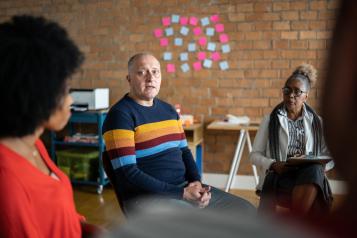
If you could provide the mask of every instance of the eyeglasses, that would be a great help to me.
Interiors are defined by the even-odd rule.
[[[305,91],[303,91],[299,89],[293,89],[289,87],[283,87],[282,89],[282,93],[287,96],[289,96],[292,92],[294,97],[298,97],[302,95],[302,93],[308,93]]]
[[[144,70],[139,70],[137,71],[137,75],[140,77],[145,77],[149,74],[151,74],[154,78],[155,76],[155,78],[159,76],[161,72],[160,71],[159,69],[153,69],[149,70],[149,69],[146,70],[142,69]]]

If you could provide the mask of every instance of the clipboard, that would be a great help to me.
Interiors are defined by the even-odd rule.
[[[333,158],[329,156],[323,156],[305,155],[301,155],[303,156],[295,157],[289,157],[286,162],[287,162],[287,165],[290,166],[303,165],[311,163],[318,163],[324,165],[328,163],[333,160]]]

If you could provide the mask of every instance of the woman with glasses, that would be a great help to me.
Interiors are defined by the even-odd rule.
[[[317,156],[328,155],[328,151],[324,141],[321,120],[315,111],[306,103],[310,89],[316,83],[316,69],[312,65],[304,64],[297,67],[286,81],[282,89],[283,101],[276,106],[271,113],[263,119],[254,141],[253,147],[250,157],[251,162],[258,167],[260,180],[256,190],[261,196],[259,211],[275,211],[277,205],[290,208],[291,212],[296,215],[304,215],[310,213],[320,213],[329,210],[332,200],[330,188],[325,173],[325,168],[334,166],[332,162],[326,166],[319,164],[306,164],[294,166],[286,162],[288,157],[294,157],[304,155],[312,155]]]

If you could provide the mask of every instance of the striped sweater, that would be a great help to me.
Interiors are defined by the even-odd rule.
[[[200,180],[199,174],[191,153],[187,146],[187,143],[183,129],[177,113],[172,106],[156,98],[154,100],[153,106],[147,107],[138,104],[126,95],[122,99],[113,106],[109,112],[103,126],[103,136],[105,141],[107,154],[109,157],[114,170],[116,182],[123,200],[127,200],[144,195],[158,195],[181,199],[183,194],[183,187],[179,186],[186,181],[190,182]]]

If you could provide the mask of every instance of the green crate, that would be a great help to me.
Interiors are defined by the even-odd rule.
[[[61,150],[56,152],[57,158],[57,163],[60,169],[69,176],[72,180],[90,180],[95,181],[98,176],[98,163],[99,151],[92,150],[86,149],[69,149],[67,150]]]

